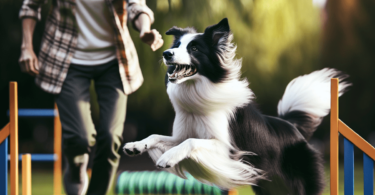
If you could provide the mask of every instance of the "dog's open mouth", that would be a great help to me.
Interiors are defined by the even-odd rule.
[[[174,66],[175,68],[172,74],[167,73],[168,75],[169,80],[172,82],[178,80],[176,79],[180,79],[193,76],[194,75],[197,73],[197,68],[193,65],[185,65],[181,64],[169,63],[168,66]]]

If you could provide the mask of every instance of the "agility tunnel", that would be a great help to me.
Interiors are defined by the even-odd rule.
[[[236,190],[226,191],[214,186],[207,185],[202,183],[195,179],[190,175],[188,175],[186,180],[179,177],[171,173],[163,171],[144,171],[142,172],[124,172],[119,175],[117,182],[116,190],[116,194],[121,195],[165,195],[221,195],[233,195],[237,194]]]
[[[360,136],[351,129],[343,122],[339,119],[338,106],[339,88],[338,90],[339,81],[336,77],[331,80],[331,113],[330,148],[330,170],[331,174],[330,179],[330,189],[331,195],[338,195],[339,193],[339,134],[342,134],[344,137],[344,191],[345,195],[354,195],[354,145],[363,151],[363,155],[364,191],[364,195],[374,195],[374,171],[375,149],[372,145],[367,142]]]

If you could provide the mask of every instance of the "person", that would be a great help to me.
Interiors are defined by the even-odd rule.
[[[33,51],[32,38],[36,22],[41,19],[41,6],[46,0],[24,0],[19,15],[22,20],[23,38],[19,62],[22,71],[37,77],[35,81],[40,88],[49,93],[55,94],[55,100],[57,104],[62,125],[63,152],[67,160],[67,164],[64,174],[64,187],[67,194],[76,194],[102,195],[108,192],[113,181],[119,162],[120,155],[118,153],[121,143],[125,119],[127,95],[135,91],[141,86],[143,79],[135,48],[126,25],[128,19],[135,29],[140,32],[140,39],[148,44],[154,52],[163,45],[163,39],[158,31],[150,28],[154,20],[153,12],[147,7],[144,0],[53,0],[51,10],[46,22],[45,29],[38,58]],[[99,124],[95,129],[90,113],[90,101],[89,88],[93,79],[99,105]],[[89,185],[86,171],[90,148],[96,144],[97,148],[93,162],[91,181]]]

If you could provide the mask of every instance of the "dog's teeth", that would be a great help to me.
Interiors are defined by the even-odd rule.
[[[181,78],[190,76],[196,73],[197,70],[195,66],[189,65],[184,64],[170,63],[170,65],[174,65],[175,67],[175,68],[172,74],[171,74],[167,72],[167,74],[168,78],[173,79],[181,79]]]
[[[173,79],[177,78],[177,74],[176,70],[171,74],[167,72],[168,77],[172,79]]]
[[[181,71],[180,73],[181,77],[184,73],[185,75],[186,66],[183,66]]]
[[[176,73],[172,73],[174,74],[170,75],[169,79],[170,78],[176,78]]]

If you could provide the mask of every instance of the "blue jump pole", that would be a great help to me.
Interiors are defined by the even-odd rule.
[[[18,112],[18,116],[21,117],[53,117],[58,115],[57,112],[57,110],[53,109],[19,109]],[[8,109],[7,115],[9,116],[9,111]]]
[[[58,155],[52,154],[31,154],[31,161],[47,162],[51,162],[56,161],[58,157],[56,156]],[[22,159],[22,155],[24,154],[19,154],[19,158],[20,162]],[[8,160],[10,160],[10,158],[8,155]]]
[[[7,169],[8,159],[7,161],[8,155],[8,138],[6,138],[0,145],[0,195],[7,195],[7,188],[8,186],[7,175],[8,167]]]
[[[374,161],[365,153],[363,153],[363,163],[364,181],[364,195],[374,195]]]
[[[56,160],[57,158],[58,157],[54,154],[31,154],[31,161],[49,162],[52,162]],[[22,154],[21,154],[19,159],[22,160]]]
[[[354,195],[354,146],[350,141],[345,138],[344,139],[344,183],[345,181],[344,190],[344,194],[347,195]]]

